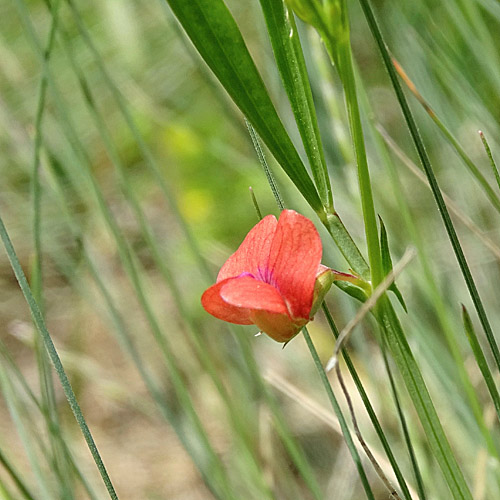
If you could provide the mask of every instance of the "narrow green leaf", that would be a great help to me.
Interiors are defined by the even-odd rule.
[[[89,428],[88,427],[80,407],[50,335],[47,329],[41,312],[34,298],[5,227],[2,219],[0,216],[0,236],[2,240],[14,273],[27,302],[34,322],[38,331],[43,339],[45,346],[59,378],[68,402],[87,443],[90,451],[92,455],[104,482],[110,498],[114,500],[118,499],[110,478],[99,453]]]
[[[471,272],[447,208],[436,177],[422,139],[398,78],[389,52],[370,4],[369,0],[359,0],[362,8],[387,70],[411,136],[425,172],[457,260],[487,339],[498,369],[500,369],[500,350]]]
[[[411,500],[411,495],[404,477],[379,420],[371,403],[364,387],[352,361],[346,349],[342,349],[342,353],[343,357],[354,382],[375,430],[380,440],[388,458],[406,500]],[[339,338],[339,331],[329,310],[325,302],[323,302],[322,309],[335,339]]]
[[[477,362],[493,401],[495,407],[498,415],[500,412],[500,396],[485,356],[480,345],[471,320],[469,313],[462,303],[462,318],[464,326],[464,329]]]
[[[392,306],[387,297],[382,297],[379,302],[378,319],[383,329],[388,346],[402,376],[413,402],[423,428],[428,439],[429,445],[442,471],[452,495],[455,500],[472,500],[471,493],[444,432],[419,368],[413,356],[398,318]]]
[[[353,441],[348,427],[325,371],[313,342],[305,326],[302,331],[316,367],[321,380],[326,391],[330,402],[339,421],[346,444],[354,461],[364,488],[367,498],[373,500],[375,498],[370,486],[359,455]]]
[[[311,89],[298,31],[293,14],[285,5],[282,0],[260,0],[276,60],[283,84],[287,93],[312,171],[314,180],[323,204],[328,212],[333,212],[333,198],[324,155]]]
[[[391,387],[391,390],[398,415],[400,421],[405,442],[407,446],[410,458],[417,483],[418,492],[420,500],[426,500],[426,496],[424,484],[410,435],[407,423],[400,400],[395,382],[387,355],[385,343],[382,347],[382,351],[384,363]]]
[[[496,163],[494,159],[488,142],[483,132],[479,130],[479,134],[487,155],[490,162],[490,165],[494,174],[497,185],[500,190],[500,174]]]
[[[416,98],[426,112],[440,130],[462,160],[470,172],[481,187],[495,209],[500,212],[500,199],[491,186],[486,178],[452,133],[446,126],[431,106],[421,94],[404,70],[394,58],[392,63],[403,81]]]
[[[237,25],[228,9],[222,0],[195,0],[188,2],[184,0],[167,0],[174,13],[204,60],[212,70],[236,104],[251,123],[271,152],[313,209],[317,212],[321,219],[325,219],[323,207],[315,187],[276,111],[260,75],[252,59]]]
[[[35,500],[35,498],[23,481],[23,477],[16,471],[14,467],[7,458],[0,448],[0,463],[6,471],[12,480],[12,481],[17,487],[20,493],[24,499],[29,500]]]
[[[381,251],[382,265],[383,271],[385,276],[391,272],[393,267],[392,260],[390,253],[387,232],[385,226],[381,217],[379,215],[380,229],[380,239]],[[408,313],[407,309],[406,304],[402,295],[395,282],[394,281],[388,289],[390,290],[395,294],[404,310]]]

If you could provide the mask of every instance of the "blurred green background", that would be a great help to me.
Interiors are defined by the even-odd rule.
[[[215,497],[202,473],[207,460],[184,398],[189,397],[239,499],[264,498],[251,472],[244,439],[251,440],[258,468],[254,473],[280,498],[315,498],[284,444],[283,435],[290,435],[299,445],[325,498],[358,499],[363,493],[301,336],[284,349],[264,336],[254,339],[255,327],[229,329],[203,311],[198,298],[257,219],[248,190],[252,186],[263,213],[278,212],[241,115],[206,68],[175,21],[166,2],[113,0],[81,2],[60,1],[59,20],[48,66],[40,154],[41,210],[43,262],[43,301],[46,320],[120,499],[202,499]],[[498,156],[500,131],[499,3],[493,0],[403,1],[373,2],[390,49],[442,121],[498,193],[477,129],[485,131],[494,155]],[[353,46],[360,79],[370,106],[363,106],[376,206],[388,229],[394,260],[421,237],[449,324],[466,359],[470,358],[460,319],[460,304],[470,302],[429,190],[408,168],[392,147],[382,150],[371,123],[382,127],[409,161],[417,160],[389,82],[357,2],[350,2]],[[32,171],[44,53],[53,19],[45,1],[7,0],[0,3],[0,211],[28,278],[34,263]],[[28,390],[40,394],[34,328],[4,252],[0,252],[0,325],[1,357],[0,450],[36,498],[91,498],[76,473],[59,468],[50,433]],[[448,435],[479,500],[499,491],[487,478],[498,473],[498,463],[487,461],[446,343],[431,288],[418,258],[404,273],[399,284],[411,313],[402,317]],[[410,100],[441,185],[464,215],[454,219],[494,328],[498,328],[499,237],[498,216],[465,165],[415,99]],[[362,250],[364,235],[354,162],[340,83],[315,33],[299,22],[337,209]],[[370,320],[357,330],[350,343],[353,359],[405,472],[411,470]],[[292,139],[300,140],[275,65],[259,2],[227,1]],[[106,494],[57,381],[55,393],[63,436],[98,499]],[[430,486],[429,498],[446,498],[447,491],[431,457],[406,394],[401,390],[423,475]],[[130,270],[135,268],[140,287],[161,334],[168,339],[171,362],[183,385],[180,393],[165,362]],[[267,155],[288,206],[318,222],[291,183]],[[358,304],[335,288],[327,299],[340,328],[353,316]],[[320,313],[309,328],[324,362],[331,356],[334,342]],[[170,414],[164,420],[137,367],[146,369]],[[348,267],[325,236],[324,263],[344,272]],[[5,498],[22,498],[4,463],[0,475]],[[223,385],[248,436],[228,416],[228,406],[210,373]],[[288,431],[281,433],[262,383],[277,403]],[[359,400],[355,400],[368,441],[379,448]],[[482,402],[487,398],[475,365],[467,366]],[[388,497],[370,469],[377,498]],[[485,402],[486,421],[491,424],[491,404]],[[122,332],[126,331],[134,346],[129,352]],[[141,356],[138,364],[131,359],[130,351]],[[394,171],[403,188],[394,188]]]

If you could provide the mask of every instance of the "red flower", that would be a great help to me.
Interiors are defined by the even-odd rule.
[[[216,283],[204,292],[201,301],[205,310],[217,318],[231,323],[248,325],[253,323],[277,342],[287,342],[301,330],[313,317],[313,299],[316,307],[317,298],[322,298],[334,279],[317,279],[320,275],[331,274],[330,269],[320,265],[322,254],[322,245],[318,232],[310,220],[292,210],[283,210],[278,221],[271,214],[265,217],[250,231],[236,252],[228,259],[219,272]]]

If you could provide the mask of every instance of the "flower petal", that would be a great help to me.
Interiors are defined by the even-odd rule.
[[[226,280],[225,284],[221,289],[220,295],[223,300],[234,307],[244,308],[249,311],[250,319],[265,333],[278,342],[285,342],[291,339],[307,321],[299,319],[299,324],[290,318],[287,307],[278,291],[273,286],[248,276],[242,276],[237,278]]]
[[[220,297],[230,306],[239,308],[243,308],[251,312],[257,310],[265,311],[277,314],[283,314],[287,315],[287,307],[277,289],[271,285],[255,279],[249,276],[243,276],[226,280],[220,291]]]
[[[278,342],[286,342],[296,335],[307,322],[307,320],[300,319],[297,321],[292,320],[288,314],[277,314],[264,311],[253,311],[250,315],[253,321],[259,328],[259,329]]]
[[[269,255],[268,271],[271,277],[270,282],[276,286],[287,305],[292,318],[298,318],[309,319],[313,298],[315,282],[322,255],[322,243],[314,224],[307,218],[292,210],[284,210],[281,214],[276,228]]]
[[[253,320],[250,317],[250,312],[247,308],[242,308],[229,304],[223,300],[220,294],[221,288],[231,281],[238,278],[231,278],[215,284],[206,290],[203,294],[201,299],[202,305],[206,311],[217,318],[231,323],[247,325],[253,324]]]
[[[268,215],[261,220],[258,224],[251,229],[237,250],[226,262],[220,270],[217,279],[217,283],[225,279],[238,276],[245,272],[247,272],[253,275],[257,275],[259,269],[267,266],[268,259],[271,246],[278,222],[274,216]]]

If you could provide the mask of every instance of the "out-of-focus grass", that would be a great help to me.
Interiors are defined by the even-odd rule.
[[[42,128],[41,164],[43,293],[47,323],[120,498],[314,498],[361,498],[361,486],[334,423],[321,416],[327,404],[301,336],[284,349],[263,336],[253,339],[253,327],[230,330],[203,312],[198,299],[222,263],[257,220],[247,188],[252,185],[263,213],[276,212],[273,198],[255,156],[242,118],[195,56],[163,2],[107,2],[78,4],[79,19],[67,2],[61,2],[59,27],[50,60],[50,76]],[[410,311],[402,320],[446,431],[476,499],[498,496],[498,462],[488,451],[444,334],[451,331],[480,405],[493,445],[498,447],[498,423],[462,328],[460,302],[472,307],[429,191],[404,165],[389,147],[385,157],[375,141],[368,143],[376,207],[385,222],[393,255],[397,259],[409,243],[421,241],[426,254],[407,269],[398,282]],[[497,34],[500,13],[494,0],[453,2],[378,2],[378,13],[391,50],[426,99],[493,187],[495,180],[476,130],[483,129],[497,158],[499,149]],[[3,253],[0,262],[0,332],[2,344],[0,450],[26,489],[26,494],[3,463],[0,480],[6,498],[58,498],[90,498],[76,470],[62,483],[54,439],[27,387],[40,401],[39,378],[29,313]],[[29,30],[33,29],[43,51],[52,18],[43,2],[15,0],[0,5],[0,177],[0,210],[26,274],[30,275],[33,258],[31,179],[35,115],[42,65]],[[357,242],[364,240],[360,204],[341,90],[315,34],[299,25],[306,49],[317,110],[337,207]],[[500,245],[496,213],[458,156],[415,100],[411,103],[442,188],[490,239]],[[373,327],[368,320],[352,337],[349,351],[412,491],[416,488]],[[412,160],[416,158],[386,76],[358,5],[351,6],[354,53],[375,120]],[[298,139],[277,75],[258,2],[247,4],[229,3],[293,139]],[[457,217],[456,225],[494,329],[499,326],[497,290],[499,268],[496,257]],[[77,467],[99,499],[105,492],[56,380],[56,398],[62,434]],[[447,490],[425,443],[407,394],[399,391],[429,499],[447,498]],[[357,304],[334,289],[328,299],[335,321],[342,327],[353,315]],[[323,361],[332,353],[333,342],[321,313],[309,327]],[[276,173],[288,205],[312,216],[288,180]],[[377,455],[383,453],[359,401],[354,397],[361,428]],[[325,245],[324,263],[345,271],[345,265],[332,245]],[[122,113],[114,91],[98,66],[103,63],[121,95],[128,115]],[[80,90],[78,71],[91,93],[97,118]],[[100,56],[97,60],[80,29],[84,25]],[[150,164],[156,166],[171,196],[169,201]],[[378,499],[387,494],[369,470]],[[126,120],[132,120],[147,149],[146,153]],[[190,244],[183,225],[187,225],[201,255]],[[168,363],[160,348],[163,336],[168,341]],[[143,227],[131,199],[136,200],[145,218]],[[117,227],[114,236],[105,217],[106,210]],[[141,292],[154,320],[146,316]],[[365,121],[366,136],[377,133]],[[385,164],[392,160],[392,171],[393,184]],[[144,226],[159,253],[156,258]],[[151,333],[151,325],[158,324],[157,339]],[[199,260],[204,260],[212,276],[206,274]],[[160,272],[163,264],[173,282]]]

